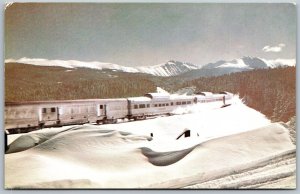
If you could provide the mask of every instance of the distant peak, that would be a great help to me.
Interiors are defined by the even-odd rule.
[[[244,56],[240,59],[260,59],[258,57],[250,56]]]

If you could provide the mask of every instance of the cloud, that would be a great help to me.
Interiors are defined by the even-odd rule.
[[[283,43],[281,43],[275,46],[271,46],[267,45],[264,47],[263,47],[262,51],[267,52],[281,52],[283,47],[285,47],[285,44]]]

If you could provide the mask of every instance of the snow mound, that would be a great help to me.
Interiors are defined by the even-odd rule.
[[[149,141],[147,137],[110,130],[103,130],[98,127],[87,126],[60,133],[37,146],[28,150],[12,154],[5,155],[5,188],[52,188],[56,186],[60,188],[78,188],[78,186],[98,188],[176,188],[186,186],[194,182],[205,181],[230,174],[234,172],[240,172],[246,169],[253,168],[285,152],[296,149],[289,139],[288,131],[281,124],[272,124],[258,129],[226,137],[222,137],[201,143],[188,149],[166,152],[154,152],[146,145]]]
[[[289,132],[283,125],[276,123],[271,123],[265,116],[243,104],[238,98],[234,98],[229,107],[221,108],[211,104],[210,109],[200,107],[192,108],[190,113],[139,121],[105,125],[94,125],[88,124],[77,126],[70,126],[59,128],[51,128],[22,135],[10,144],[10,154],[5,154],[5,188],[139,188],[179,188],[216,179],[236,173],[241,173],[248,169],[255,169],[279,158],[288,153],[295,152],[295,146],[289,138]],[[189,134],[178,138],[183,132],[189,132]],[[234,185],[229,180],[228,185]],[[282,177],[284,173],[279,172]],[[293,168],[292,164],[288,168]],[[243,187],[248,186],[243,183]]]

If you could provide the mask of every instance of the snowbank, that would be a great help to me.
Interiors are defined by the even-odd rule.
[[[163,117],[141,121],[107,125],[87,125],[41,130],[21,136],[11,143],[9,150],[10,154],[5,154],[5,188],[171,188],[179,188],[224,176],[247,169],[257,167],[283,154],[294,151],[295,147],[290,140],[288,130],[280,124],[273,124],[260,113],[236,101],[232,105],[225,108],[213,108],[207,111],[201,110],[188,114]],[[190,137],[175,139],[186,129],[191,131]]]

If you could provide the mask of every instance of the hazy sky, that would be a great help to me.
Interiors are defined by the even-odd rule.
[[[40,3],[32,4],[14,4],[7,8],[5,14],[5,59],[12,58],[16,59],[24,57],[33,58],[110,62],[128,66],[135,66],[154,65],[165,62],[171,59],[190,62],[197,64],[204,64],[222,59],[228,60],[244,56],[255,56],[268,59],[285,58],[296,58],[296,7],[292,4],[99,4],[60,4]]]

